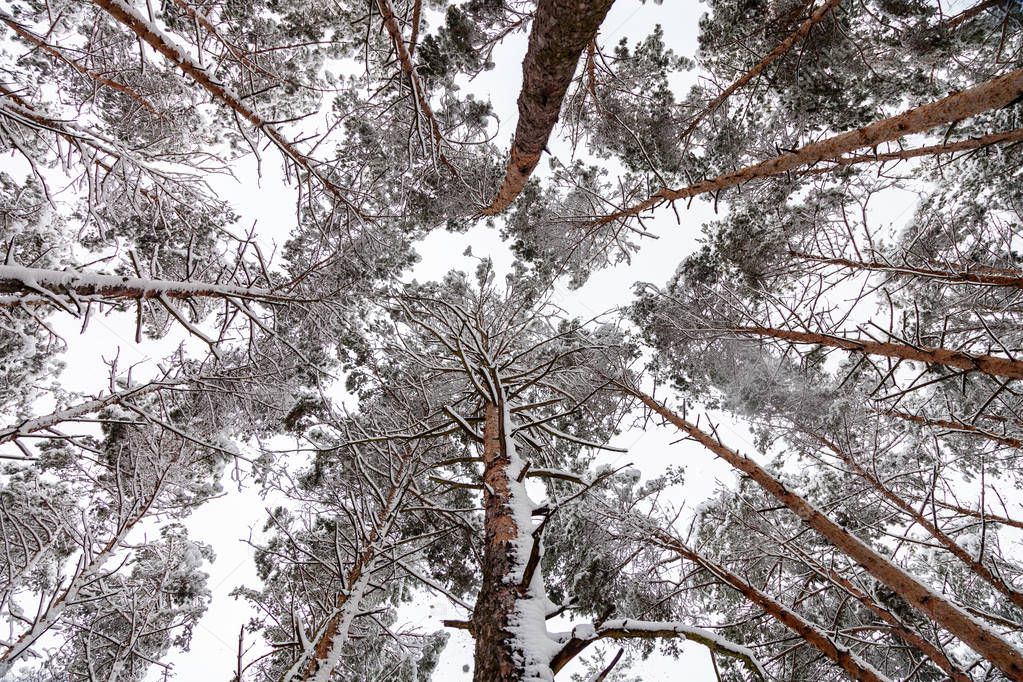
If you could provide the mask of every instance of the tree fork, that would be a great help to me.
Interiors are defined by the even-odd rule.
[[[522,190],[537,165],[559,116],[562,102],[583,52],[593,40],[614,0],[539,0],[535,11],[526,54],[523,64],[523,81],[518,101],[519,116],[502,184],[490,205],[482,210],[482,215],[493,216],[506,210]]]
[[[857,562],[874,577],[989,661],[1011,679],[1023,680],[1023,654],[1011,644],[986,628],[960,608],[881,555],[847,530],[830,519],[802,497],[787,488],[782,482],[753,460],[726,446],[650,396],[634,387],[623,385],[623,389],[638,399],[648,408],[685,433],[732,466],[747,475],[756,482],[770,495],[799,517],[805,524],[816,531],[831,544]]]

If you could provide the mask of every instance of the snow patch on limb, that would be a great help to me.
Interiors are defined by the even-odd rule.
[[[505,451],[509,459],[508,469],[509,505],[518,535],[513,542],[514,565],[506,580],[523,588],[525,593],[516,600],[514,612],[509,620],[508,629],[514,639],[516,652],[522,656],[523,681],[553,682],[554,675],[549,663],[560,648],[559,644],[546,629],[546,618],[551,603],[546,594],[539,564],[535,565],[525,585],[527,567],[535,544],[542,553],[541,539],[534,536],[533,512],[537,505],[529,498],[523,478],[528,471],[525,463],[518,453],[516,443],[512,435],[515,431],[510,412],[506,404],[502,404],[502,429]]]
[[[562,647],[552,656],[551,668],[557,672],[591,643],[600,639],[630,639],[681,638],[704,645],[713,652],[741,660],[749,670],[765,682],[769,679],[767,673],[750,648],[735,643],[711,631],[677,622],[665,621],[648,621],[629,619],[616,619],[597,624],[583,624],[576,626],[570,632],[554,635]]]
[[[271,301],[283,301],[288,299],[267,289],[197,282],[189,282],[99,274],[70,270],[53,270],[10,265],[0,265],[0,293],[62,293],[66,291],[81,296],[95,296],[115,298],[156,298],[163,296],[170,298],[209,297],[233,297]]]

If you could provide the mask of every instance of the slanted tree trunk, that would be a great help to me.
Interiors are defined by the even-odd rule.
[[[804,176],[820,175],[834,172],[837,168],[864,163],[875,163],[882,164],[890,162],[903,161],[920,157],[950,155],[955,153],[975,150],[999,144],[1013,144],[1023,141],[1023,129],[1013,129],[947,143],[910,148],[902,148],[891,152],[855,154],[827,160],[827,165],[799,171],[799,175]]]
[[[689,137],[703,119],[712,113],[735,92],[756,78],[772,63],[783,56],[797,43],[807,37],[814,26],[820,23],[835,8],[840,4],[842,0],[827,0],[818,8],[792,33],[785,38],[753,67],[727,87],[691,120],[680,136],[683,141]]]
[[[888,609],[879,604],[876,600],[858,587],[855,583],[832,566],[825,567],[801,551],[795,550],[799,560],[823,577],[832,581],[888,625],[892,634],[918,650],[956,682],[972,682],[972,680],[948,654],[910,627]]]
[[[908,263],[896,263],[880,260],[863,261],[837,257],[827,257],[793,251],[791,256],[803,260],[853,270],[862,270],[889,273],[893,275],[930,279],[953,284],[970,284],[986,286],[997,286],[1023,289],[1023,273],[1005,268],[996,268],[968,263],[965,267],[935,267],[931,264],[913,265]],[[1023,140],[1023,131],[1019,131],[1021,140]]]
[[[1014,589],[981,561],[975,558],[919,510],[894,492],[873,473],[861,465],[851,454],[827,438],[814,434],[812,435],[832,452],[858,476],[863,479],[894,507],[910,517],[918,525],[933,537],[938,543],[959,560],[973,573],[1001,593],[1018,608],[1023,608],[1023,594]]]
[[[919,362],[1014,379],[1023,379],[1023,361],[1013,360],[996,356],[977,354],[937,347],[913,346],[899,343],[850,338],[815,332],[805,332],[765,327],[751,327],[728,327],[728,332],[743,336],[778,339],[795,344],[814,345],[841,349],[853,352]]]
[[[122,0],[93,0],[94,4],[134,33],[138,38],[179,68],[197,84],[207,91],[213,98],[236,113],[269,138],[274,145],[301,171],[317,181],[331,196],[358,215],[362,215],[347,197],[348,192],[333,182],[320,164],[299,151],[291,141],[286,138],[274,124],[264,118],[246,103],[240,95],[215,79],[207,69],[192,59],[188,50],[174,42],[167,33],[160,31],[131,6]]]
[[[1013,680],[1023,679],[1023,653],[969,615],[959,607],[919,581],[905,570],[890,561],[854,535],[832,520],[753,460],[730,448],[645,393],[631,386],[622,386],[647,407],[756,482],[772,497],[798,516],[805,524],[816,531],[833,546],[857,562],[871,575],[966,644]]]
[[[1010,104],[1023,94],[1023,69],[1018,69],[968,89],[920,106],[893,117],[883,119],[863,127],[810,144],[795,150],[734,171],[675,190],[664,188],[643,201],[602,217],[590,223],[591,227],[603,225],[632,217],[665,203],[729,189],[751,180],[784,174],[825,160],[836,159],[845,154],[951,123]]]
[[[720,581],[736,590],[762,610],[801,638],[831,661],[840,667],[854,679],[864,682],[881,682],[889,680],[851,651],[840,646],[829,636],[815,625],[734,573],[694,551],[676,538],[661,530],[654,533],[655,542],[702,568]]]
[[[482,211],[483,215],[496,215],[507,209],[522,190],[537,165],[559,116],[563,98],[571,82],[581,55],[594,38],[614,0],[539,0],[535,11],[526,55],[523,64],[523,82],[518,100],[519,117],[503,181],[492,203]]]

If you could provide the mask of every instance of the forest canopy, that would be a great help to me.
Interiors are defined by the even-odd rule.
[[[1017,0],[729,0],[660,3],[633,0],[7,0],[0,9],[0,637],[0,679],[16,682],[222,679],[243,682],[471,679],[477,682],[672,679],[684,674],[731,682],[1023,681],[1023,5]]]

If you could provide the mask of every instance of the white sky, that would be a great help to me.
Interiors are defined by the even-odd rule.
[[[252,485],[239,486],[226,479],[227,495],[196,510],[185,522],[193,538],[212,545],[218,557],[207,569],[214,600],[195,631],[191,651],[170,654],[177,681],[229,680],[235,670],[239,628],[252,616],[247,604],[227,595],[235,586],[258,586],[251,554],[244,540],[262,528],[269,504]],[[632,284],[638,280],[662,283],[672,274],[680,260],[697,248],[701,225],[714,217],[710,203],[695,201],[689,210],[681,210],[681,226],[669,207],[662,208],[648,224],[660,239],[647,242],[630,264],[597,272],[581,290],[558,289],[553,301],[571,314],[591,316],[630,302]],[[66,390],[94,394],[107,383],[106,368],[100,359],[120,353],[122,368],[137,361],[147,365],[170,353],[182,337],[173,335],[161,340],[134,344],[134,315],[124,314],[95,318],[82,338],[77,338],[80,321],[59,319],[57,323],[73,342],[61,383]],[[254,159],[244,159],[234,166],[235,178],[220,176],[210,179],[213,187],[242,215],[238,228],[247,229],[254,221],[263,246],[281,245],[295,225],[294,189],[284,185],[279,162],[271,150],[264,155],[263,178],[257,178]],[[624,433],[615,444],[629,449],[628,455],[602,455],[601,463],[633,463],[648,478],[662,474],[669,465],[686,465],[686,484],[678,489],[676,503],[696,506],[720,483],[734,480],[729,468],[692,443],[669,444],[678,436],[662,428],[643,433],[635,430]],[[619,0],[610,13],[598,40],[609,47],[623,37],[642,39],[659,23],[664,27],[666,44],[686,57],[695,54],[697,22],[705,7],[691,0],[641,4],[638,0]],[[470,244],[476,256],[490,255],[500,271],[508,267],[511,257],[492,231],[481,225],[463,234],[435,231],[417,247],[423,259],[409,276],[422,281],[439,278],[453,267],[472,271],[478,261],[460,256]],[[491,102],[501,122],[501,140],[509,140],[517,117],[516,100],[527,39],[520,33],[494,50],[495,68],[467,86],[467,90]],[[705,648],[690,644],[680,662],[655,656],[631,670],[643,680],[714,679]],[[435,677],[436,681],[467,679],[463,666],[472,664],[472,641],[466,633],[454,630]],[[441,597],[425,597],[409,615],[423,631],[440,629],[439,619],[467,615],[449,607]],[[724,422],[720,428],[728,443],[752,451],[746,429]],[[904,197],[881,208],[881,218],[895,221],[913,207]],[[26,170],[16,159],[0,157],[0,170],[22,177]],[[696,76],[687,73],[679,77],[676,92],[683,93]],[[553,152],[568,157],[564,146],[553,145]],[[569,679],[571,666],[558,679]],[[155,669],[151,679],[160,679],[159,670]],[[563,629],[552,620],[551,629]]]

